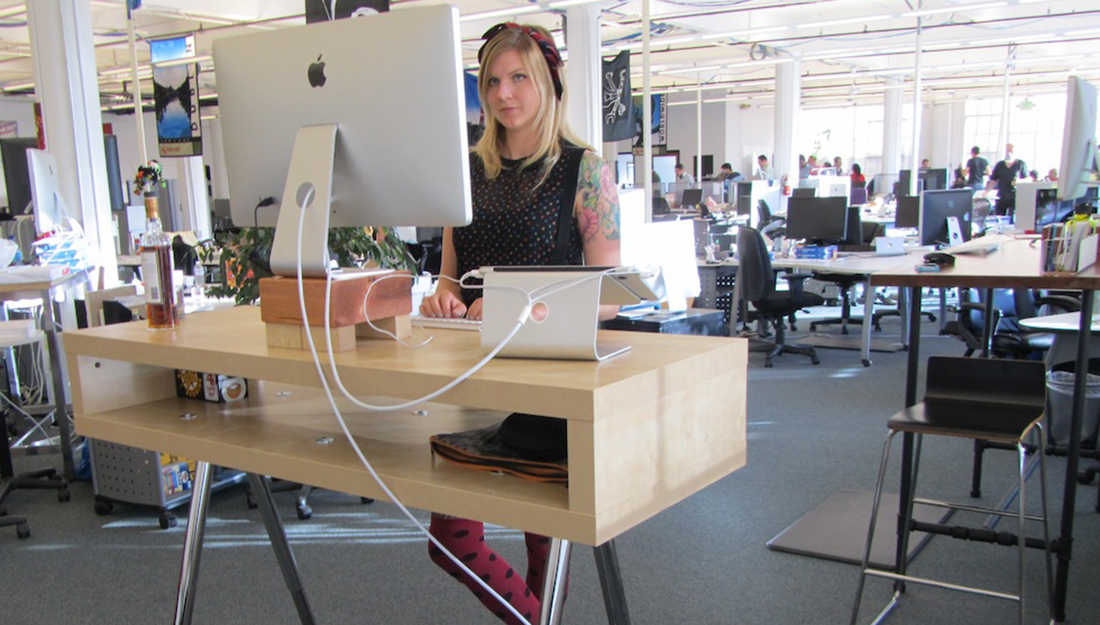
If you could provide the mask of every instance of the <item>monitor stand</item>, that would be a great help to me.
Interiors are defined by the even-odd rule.
[[[327,274],[329,270],[328,236],[337,124],[300,127],[296,137],[281,203],[270,263],[275,276],[260,280],[261,317],[265,323],[268,346],[309,349],[307,334],[312,334],[319,351],[324,344],[324,306]],[[357,338],[388,338],[382,334],[372,334],[366,322],[368,318],[377,326],[406,339],[411,333],[408,316],[411,312],[411,279],[385,279],[372,288],[372,283],[392,271],[363,272],[362,277],[333,280],[330,301],[334,351],[354,350]],[[308,325],[302,318],[297,282],[299,241],[301,246],[302,291],[308,318]],[[369,287],[371,296],[364,302]]]

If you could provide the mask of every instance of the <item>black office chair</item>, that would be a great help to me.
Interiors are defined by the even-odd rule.
[[[776,291],[777,277],[772,267],[768,251],[761,233],[757,230],[740,226],[737,237],[738,267],[737,279],[740,284],[741,298],[754,306],[758,319],[766,324],[770,323],[775,329],[774,348],[766,353],[765,366],[772,367],[772,357],[788,353],[794,353],[808,356],[814,365],[820,364],[814,347],[788,344],[785,340],[784,318],[805,307],[821,305],[825,302],[821,296],[803,291],[803,282],[810,274],[785,274],[784,278],[790,285],[790,291]]]
[[[761,234],[773,239],[785,235],[785,218],[773,215],[767,203],[762,199],[757,201],[758,221],[757,228]]]
[[[1019,320],[1040,315],[1040,309],[1056,312],[1075,312],[1080,310],[1080,300],[1070,295],[1056,294],[1040,295],[1029,289],[993,289],[993,336],[987,340],[984,323],[986,295],[986,289],[959,289],[959,300],[956,319],[946,322],[943,334],[955,336],[967,346],[963,356],[969,357],[976,352],[988,352],[996,358],[1037,359],[1052,346],[1054,334],[1028,331],[1020,327]]]
[[[655,195],[652,199],[652,215],[664,215],[671,214],[672,210],[667,200],[663,197]]]
[[[839,317],[822,319],[811,323],[810,330],[815,332],[819,326],[840,325],[842,334],[848,334],[848,324],[862,325],[863,321],[863,316],[851,316],[851,289],[857,283],[863,281],[863,276],[848,274],[842,274],[814,271],[813,276],[815,280],[832,283],[838,287],[841,297],[841,313]],[[870,244],[876,237],[885,235],[885,226],[875,222],[861,222],[861,234],[859,242],[849,245],[841,246],[842,251],[865,252],[871,250]],[[887,311],[873,312],[872,321],[875,331],[881,331],[881,318]],[[873,293],[868,292],[864,297],[873,297]]]

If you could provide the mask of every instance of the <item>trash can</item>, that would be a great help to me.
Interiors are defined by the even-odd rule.
[[[1055,365],[1047,375],[1047,425],[1048,439],[1051,445],[1065,446],[1069,443],[1073,404],[1073,392],[1076,374],[1073,370],[1075,366],[1074,361]],[[1086,382],[1086,395],[1081,434],[1082,447],[1096,448],[1100,424],[1100,359],[1090,359]]]

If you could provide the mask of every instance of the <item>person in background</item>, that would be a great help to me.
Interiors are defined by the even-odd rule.
[[[550,34],[541,27],[505,23],[487,30],[479,56],[478,91],[484,115],[485,132],[470,153],[472,220],[468,226],[444,229],[441,274],[456,280],[477,267],[493,265],[545,265],[554,264],[616,266],[620,264],[619,204],[613,174],[596,151],[582,143],[565,121],[565,84],[561,58]],[[542,580],[549,554],[550,538],[526,533],[527,568],[514,569],[485,543],[483,523],[433,513],[430,528],[433,535],[528,620],[538,622],[541,605]],[[448,280],[440,280],[435,293],[423,300],[420,310],[424,316],[482,318],[482,298],[480,289],[466,289]],[[466,585],[492,613],[509,625],[521,622],[431,543],[428,555],[445,571]],[[570,208],[569,231],[559,238],[557,225],[563,205]],[[614,317],[617,307],[600,307],[600,318]],[[570,169],[577,174],[575,189],[569,188]]]
[[[811,167],[809,163],[804,155],[799,155],[799,179],[808,179],[811,171]]]
[[[757,157],[758,165],[758,170],[756,175],[756,179],[761,180],[773,180],[774,176],[772,170],[769,165],[768,157],[762,154]]]
[[[927,169],[931,167],[930,160],[928,159],[923,159],[921,162],[921,166],[919,166],[923,169]]]
[[[1054,182],[1058,181],[1058,170],[1055,168],[1051,168],[1048,173],[1044,180]]]
[[[838,156],[833,158],[833,166],[836,171],[836,175],[844,175],[845,172],[843,168],[843,162],[841,157]]]
[[[866,178],[862,173],[861,166],[857,163],[853,163],[850,176],[852,186],[856,188],[862,188],[866,187]]]
[[[976,191],[981,190],[985,184],[985,178],[989,173],[989,165],[987,160],[980,156],[980,149],[977,145],[971,148],[971,158],[967,161],[965,170],[968,184]]]
[[[727,162],[722,164],[719,172],[715,179],[718,181],[723,181],[728,178],[732,178],[734,174],[731,164]]]
[[[1006,147],[1006,154],[1005,159],[997,162],[993,169],[986,187],[987,191],[996,188],[998,196],[991,214],[1002,215],[1014,215],[1016,194],[1015,187],[1017,180],[1027,178],[1028,171],[1024,162],[1015,158],[1013,144],[1009,143]]]
[[[695,182],[694,177],[690,173],[686,172],[682,163],[677,163],[675,166],[675,182],[683,182],[691,184]]]
[[[965,188],[969,187],[966,177],[964,167],[960,166],[954,170],[954,179],[950,188],[955,189]]]

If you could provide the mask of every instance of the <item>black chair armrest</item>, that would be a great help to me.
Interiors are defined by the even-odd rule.
[[[792,292],[803,292],[805,280],[813,277],[812,273],[788,273],[780,276],[783,279],[789,283]]]
[[[1079,312],[1081,309],[1081,303],[1080,299],[1069,295],[1048,295],[1039,297],[1034,301],[1037,308],[1048,306],[1062,310],[1064,312]]]

